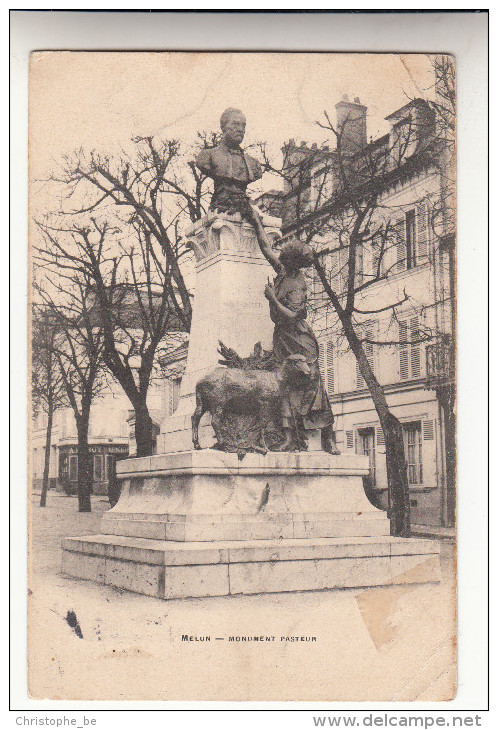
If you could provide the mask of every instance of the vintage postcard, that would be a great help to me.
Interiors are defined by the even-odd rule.
[[[455,58],[434,48],[434,53],[33,52],[29,64],[30,415],[28,680],[30,697],[41,700],[178,700],[358,702],[446,702],[456,694],[456,171],[457,85]]]

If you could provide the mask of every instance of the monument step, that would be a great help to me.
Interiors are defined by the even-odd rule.
[[[166,599],[196,597],[314,590],[439,581],[439,545],[431,541],[387,536],[371,537],[236,541],[196,542],[183,543],[106,535],[64,539],[62,570],[67,575]]]

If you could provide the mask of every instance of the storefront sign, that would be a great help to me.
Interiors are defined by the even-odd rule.
[[[93,445],[89,446],[89,453],[94,454],[104,453],[113,454],[128,454],[128,445],[112,445],[102,444],[100,445]],[[61,445],[59,448],[64,453],[75,454],[79,451],[77,445]]]

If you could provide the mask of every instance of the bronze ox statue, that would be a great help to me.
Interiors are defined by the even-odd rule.
[[[200,449],[198,430],[201,417],[207,412],[211,413],[212,424],[217,440],[216,448],[226,451],[226,430],[227,418],[248,415],[256,418],[258,443],[251,446],[250,450],[265,454],[268,450],[266,435],[268,425],[280,412],[283,394],[301,386],[309,379],[311,372],[310,367],[305,357],[299,354],[291,354],[275,370],[249,369],[220,367],[215,369],[200,380],[196,386],[196,408],[192,417],[192,440],[195,449]]]

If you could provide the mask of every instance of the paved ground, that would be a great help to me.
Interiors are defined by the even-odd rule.
[[[453,562],[454,546],[446,540],[441,544],[442,584],[412,585],[380,588],[164,601],[61,576],[61,537],[98,533],[101,513],[110,506],[103,497],[94,497],[92,514],[77,513],[77,499],[50,492],[45,510],[40,508],[35,494],[32,511],[29,643],[30,647],[30,692],[35,698],[187,700],[191,699],[336,701],[441,700],[452,698],[456,679],[454,647],[455,594]],[[275,636],[274,642],[230,642],[229,636]],[[68,611],[74,611],[83,638],[66,622]],[[196,637],[211,636],[211,641],[182,641],[182,634]],[[289,641],[289,637],[316,637],[316,641]]]

